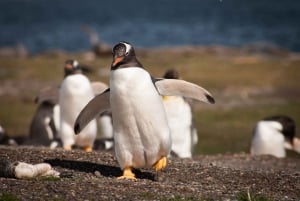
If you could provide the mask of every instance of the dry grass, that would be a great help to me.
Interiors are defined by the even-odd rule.
[[[183,79],[199,84],[212,92],[217,102],[214,106],[198,103],[194,104],[197,126],[199,133],[199,142],[196,150],[196,154],[203,153],[210,154],[230,152],[248,152],[252,129],[256,121],[266,116],[276,114],[286,114],[294,118],[299,126],[300,120],[300,91],[299,87],[300,69],[300,57],[296,53],[285,56],[249,54],[224,48],[222,52],[211,52],[196,48],[177,49],[137,50],[139,59],[154,77],[161,77],[167,69],[173,67],[178,69]],[[0,58],[0,122],[12,136],[19,135],[27,135],[30,122],[35,110],[33,99],[39,89],[49,85],[58,85],[63,78],[62,65],[66,59],[75,58],[80,62],[90,66],[93,71],[87,75],[93,81],[99,80],[108,83],[109,77],[109,67],[111,63],[111,57],[97,58],[93,60],[86,59],[85,54],[40,55],[29,58]]]

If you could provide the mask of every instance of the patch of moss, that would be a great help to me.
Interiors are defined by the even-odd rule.
[[[4,194],[0,195],[0,201],[19,201],[20,200],[16,195],[9,193],[2,193]]]

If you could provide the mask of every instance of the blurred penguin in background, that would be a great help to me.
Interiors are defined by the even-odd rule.
[[[94,93],[93,89],[89,80],[86,76],[82,74],[82,70],[79,64],[76,60],[66,60],[64,68],[65,76],[60,88],[59,95],[60,117],[60,124],[59,135],[61,139],[65,150],[71,150],[74,144],[79,147],[83,147],[86,152],[92,151],[93,145],[96,138],[97,132],[97,125],[96,120],[92,120],[80,133],[80,134],[75,136],[74,130],[73,129],[76,118],[80,112],[89,101],[94,97]]]
[[[99,127],[101,132],[101,137],[100,135],[99,139],[96,139],[94,145],[94,149],[99,150],[112,150],[113,146],[113,132],[112,119],[112,115],[111,111],[105,111],[99,115],[98,119],[97,119]],[[103,93],[107,88],[108,90],[108,85],[102,82],[92,82],[92,87],[95,95],[97,95]]]
[[[0,126],[0,142],[2,142],[6,134],[5,135],[5,131],[1,125]]]
[[[176,156],[182,158],[188,158],[192,157],[192,152],[194,148],[198,141],[197,129],[194,124],[192,109],[190,103],[184,98],[180,96],[163,96],[163,102],[165,109],[169,126],[171,131],[172,138],[172,142],[171,155]],[[163,77],[167,79],[179,79],[179,73],[174,69],[170,69],[165,72]]]
[[[254,129],[252,139],[251,147],[250,151],[251,155],[272,155],[276,157],[281,158],[286,157],[286,150],[284,149],[293,150],[297,152],[300,153],[300,140],[295,136],[296,132],[296,126],[295,121],[291,118],[287,116],[283,115],[273,116],[267,117],[257,123]]]
[[[29,134],[29,137],[25,144],[36,145],[47,146],[51,148],[55,148],[61,144],[58,136],[59,120],[59,116],[58,93],[58,87],[46,87],[40,91],[38,95],[35,100],[38,105],[37,109],[31,122]]]
[[[2,126],[0,124],[0,145],[4,145],[15,146],[19,145],[24,144],[24,143],[27,139],[27,137],[23,136],[10,137]]]
[[[0,144],[7,145],[17,145],[17,142],[16,144],[15,140],[12,139],[8,137],[7,133],[6,133],[4,128],[0,125]]]

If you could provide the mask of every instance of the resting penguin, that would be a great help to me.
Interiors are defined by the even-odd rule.
[[[182,158],[191,158],[193,149],[197,142],[198,141],[197,130],[194,124],[191,104],[186,99],[181,96],[163,96],[163,101],[166,113],[169,126],[171,131],[172,137],[172,142],[171,155],[176,156]],[[169,79],[179,79],[179,73],[174,69],[169,69],[164,73],[164,78]]]
[[[210,93],[197,85],[182,80],[164,79],[155,79],[145,70],[140,62],[136,58],[134,49],[128,42],[120,42],[113,47],[113,61],[111,67],[110,88],[90,101],[77,118],[74,127],[75,133],[79,133],[85,126],[90,121],[105,110],[111,109],[112,113],[115,155],[124,174],[118,179],[136,179],[132,169],[133,168],[154,167],[157,172],[167,166],[167,157],[171,150],[171,136],[162,100],[161,95],[176,95],[185,96],[209,103],[213,103],[214,100]]]
[[[250,151],[251,155],[272,155],[276,157],[282,158],[286,156],[286,152],[285,149],[293,150],[300,153],[300,140],[295,136],[296,130],[296,126],[295,121],[291,118],[287,116],[283,115],[278,115],[276,116],[272,116],[265,118],[257,123],[254,130],[252,140],[251,147]]]
[[[92,151],[93,144],[96,138],[97,131],[97,127],[96,120],[91,121],[86,128],[81,131],[80,135],[75,136],[73,128],[76,118],[85,105],[94,97],[94,93],[90,82],[88,78],[82,74],[82,71],[77,61],[75,59],[66,61],[64,69],[65,73],[65,77],[61,85],[59,93],[60,119],[60,125],[59,134],[63,144],[63,148],[66,150],[71,150],[73,145],[76,145],[80,147],[84,147],[85,151],[89,152]]]

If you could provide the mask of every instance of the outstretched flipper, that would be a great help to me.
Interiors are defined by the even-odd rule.
[[[83,109],[78,116],[75,122],[74,128],[75,134],[78,134],[91,120],[97,117],[101,113],[110,109],[110,90],[109,88],[102,93],[94,97]]]
[[[173,79],[154,79],[154,82],[157,89],[160,94],[166,96],[182,96],[184,97],[193,99],[207,103],[211,103],[211,104],[215,103],[215,101],[211,94],[208,91],[201,87],[197,85],[183,80]]]

